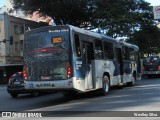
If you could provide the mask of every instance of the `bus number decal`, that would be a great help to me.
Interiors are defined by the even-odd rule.
[[[82,67],[82,61],[76,61],[76,69],[80,69],[78,68]]]
[[[53,36],[52,41],[53,45],[55,43],[62,43],[62,37],[60,36],[58,37],[54,37]]]

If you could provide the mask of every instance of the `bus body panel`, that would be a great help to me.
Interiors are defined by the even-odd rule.
[[[93,82],[93,78],[92,73],[93,75],[92,71],[93,73],[93,65],[92,61],[89,56],[89,53],[87,56],[86,52],[87,53],[88,51],[88,54],[90,49],[89,49],[90,47],[88,48],[86,47],[91,45],[85,43],[84,46],[85,53],[84,51],[83,56],[85,57],[80,58],[76,58],[72,61],[76,61],[73,63],[74,69],[74,73],[76,84],[75,88],[81,91],[89,91],[90,89],[94,89]]]
[[[118,78],[118,74],[115,74],[116,68],[113,62],[114,61],[100,60],[95,60],[94,63],[94,72],[93,77],[96,84],[96,89],[102,88],[102,79],[105,73],[108,73],[110,81],[110,84],[111,86],[118,85],[119,81]]]
[[[68,79],[70,80],[64,80],[50,81],[26,81],[24,82],[25,88],[25,89],[30,90],[34,89],[37,90],[44,89],[49,90],[53,90],[56,89],[54,90],[63,89],[73,89],[74,87],[72,86],[74,86],[72,81],[74,80],[72,79]]]

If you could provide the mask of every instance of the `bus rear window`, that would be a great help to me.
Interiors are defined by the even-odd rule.
[[[25,47],[24,52],[26,54],[33,53],[37,51],[39,51],[45,49],[50,49],[57,48],[62,49],[66,51],[68,50],[69,35],[69,31],[64,31],[60,32],[54,31],[52,29],[52,32],[48,31],[38,32],[31,34],[26,35],[24,45],[24,49]]]

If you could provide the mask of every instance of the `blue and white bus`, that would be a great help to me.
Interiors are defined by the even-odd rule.
[[[127,84],[130,85],[134,85],[135,81],[140,78],[139,49],[137,46],[128,43],[113,39],[109,37],[96,33],[78,28],[73,26],[68,25],[66,26],[52,26],[44,27],[25,32],[24,49],[24,68],[23,72],[25,80],[25,90],[55,90],[62,91],[66,95],[71,95],[79,92],[81,93],[95,90],[99,90],[100,93],[104,95],[109,92],[111,86],[122,86]]]

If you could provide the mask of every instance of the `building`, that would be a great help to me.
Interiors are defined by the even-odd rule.
[[[13,73],[18,71],[22,71],[23,65],[23,48],[24,32],[29,29],[37,28],[38,27],[44,26],[48,25],[44,23],[39,23],[37,22],[24,19],[9,15],[6,13],[2,13],[4,14],[0,14],[0,83],[7,83],[8,81],[8,80]]]

